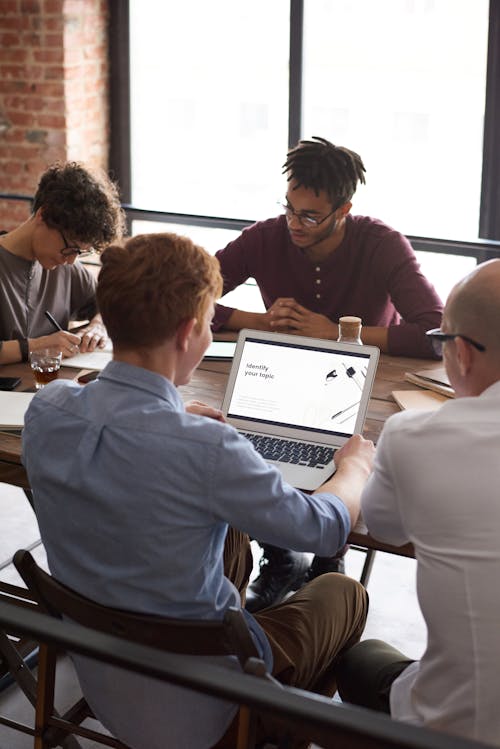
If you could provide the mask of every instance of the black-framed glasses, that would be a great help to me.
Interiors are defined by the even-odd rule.
[[[486,348],[484,345],[476,341],[465,335],[458,333],[451,334],[442,332],[440,328],[427,331],[426,334],[431,340],[434,352],[441,357],[442,353],[443,343],[447,341],[453,340],[458,337],[459,337],[466,341],[480,352],[485,352]]]
[[[321,219],[309,215],[309,214],[295,210],[290,204],[279,201],[278,204],[284,211],[287,218],[295,215],[301,226],[312,228],[318,227],[336,212],[335,211],[341,206],[336,206],[331,212]]]
[[[82,250],[82,249],[73,244],[68,243],[62,231],[60,229],[59,232],[64,242],[64,247],[60,250],[60,254],[64,257],[70,257],[73,255],[81,256],[90,255],[95,252],[94,248],[90,248],[86,250]]]

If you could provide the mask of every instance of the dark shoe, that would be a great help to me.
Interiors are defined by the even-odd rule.
[[[263,557],[260,562],[260,573],[256,580],[248,587],[246,597],[246,609],[252,613],[256,612],[280,602],[289,591],[298,589],[303,583],[310,564],[310,555],[265,545]]]
[[[344,555],[340,556],[328,557],[321,557],[315,556],[307,574],[307,582],[308,582],[323,574],[332,572],[345,574],[345,568]]]

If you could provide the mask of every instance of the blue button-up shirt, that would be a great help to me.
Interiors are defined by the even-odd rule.
[[[23,437],[23,458],[33,490],[36,511],[51,571],[57,578],[80,593],[106,605],[180,618],[220,619],[228,606],[240,606],[239,593],[223,573],[223,550],[228,524],[273,545],[331,556],[344,544],[350,527],[348,511],[340,499],[330,494],[308,495],[285,484],[278,470],[268,465],[231,426],[186,412],[177,390],[169,380],[150,371],[113,360],[95,381],[84,387],[68,381],[55,381],[38,393],[28,409]],[[179,748],[192,732],[217,739],[235,710],[220,702],[196,695],[196,712],[200,715],[199,700],[208,704],[206,721],[213,723],[211,730],[176,705],[166,718],[166,701],[151,730],[157,734],[159,748],[167,735]],[[141,741],[122,727],[127,719],[122,696],[116,695],[116,678],[111,693],[102,678],[94,679],[97,666],[78,670],[81,679],[94,694],[90,701],[108,727],[128,744],[151,748],[156,746],[153,736],[144,737],[145,724],[141,721]],[[270,665],[270,649],[264,634],[253,618],[249,622],[262,653]],[[170,705],[176,702],[169,693],[185,691],[168,686]],[[189,747],[203,746],[191,735]],[[176,725],[179,730],[179,743],[172,739]],[[130,681],[140,678],[130,674]]]

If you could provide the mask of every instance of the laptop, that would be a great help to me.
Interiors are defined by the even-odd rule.
[[[212,341],[205,353],[203,358],[208,361],[228,361],[233,358],[236,346],[236,342],[232,341]]]
[[[249,439],[268,462],[277,466],[288,483],[303,490],[315,490],[334,473],[334,451],[343,445],[353,434],[362,432],[379,357],[379,350],[374,347],[285,334],[244,329],[240,331],[222,407],[226,420]]]

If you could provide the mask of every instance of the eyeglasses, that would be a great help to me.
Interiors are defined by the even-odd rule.
[[[83,250],[73,244],[68,243],[62,231],[60,229],[59,232],[64,242],[64,247],[60,250],[60,254],[64,257],[70,257],[73,255],[83,256],[90,255],[95,253],[95,249],[92,247],[86,250]]]
[[[486,351],[486,347],[482,344],[475,341],[469,337],[458,333],[454,334],[449,334],[442,332],[439,328],[427,331],[426,334],[431,340],[433,349],[437,356],[442,356],[443,344],[444,342],[452,340],[459,337],[466,341],[479,351],[484,352]]]
[[[287,218],[295,215],[301,226],[308,227],[310,228],[319,226],[331,216],[332,216],[342,203],[338,205],[328,214],[323,219],[318,219],[303,212],[296,212],[289,203],[282,203],[281,200],[278,204],[284,211]]]

